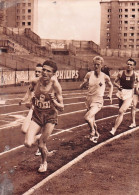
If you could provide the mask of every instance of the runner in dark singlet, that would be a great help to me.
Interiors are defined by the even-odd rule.
[[[126,111],[131,105],[133,97],[133,92],[135,81],[135,75],[134,68],[136,65],[136,61],[130,58],[130,59],[127,60],[127,63],[126,70],[119,72],[118,76],[117,77],[114,82],[114,84],[118,89],[117,96],[119,100],[119,111],[118,116],[115,122],[115,124],[111,131],[109,132],[113,135],[115,134],[117,129],[123,120],[123,116]]]

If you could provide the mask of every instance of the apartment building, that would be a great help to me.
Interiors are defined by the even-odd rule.
[[[37,32],[38,24],[38,0],[0,0],[0,17],[1,15],[0,25],[5,26],[16,28],[30,28],[34,31]]]
[[[102,0],[100,1],[101,11],[101,25],[100,42],[100,46],[101,48],[120,49],[135,50],[139,50],[139,0]]]

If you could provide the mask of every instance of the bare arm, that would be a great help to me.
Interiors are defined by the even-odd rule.
[[[120,82],[121,74],[123,73],[120,72],[117,76],[117,77],[114,81],[114,87],[115,85],[118,89],[119,90],[123,89],[122,88],[119,83]]]
[[[61,86],[58,81],[55,81],[54,84],[54,88],[56,95],[56,99],[54,95],[54,94],[51,93],[50,95],[53,102],[56,107],[59,111],[63,111],[64,109],[63,98],[62,94],[62,90]]]
[[[136,89],[136,94],[139,95],[139,75],[137,73],[136,75],[136,84],[135,91]]]
[[[34,88],[37,82],[37,80],[35,80],[31,81],[31,82],[24,97],[19,101],[19,105],[21,105],[22,102],[25,102],[32,97],[32,93],[34,90]]]
[[[112,104],[112,97],[113,89],[113,85],[111,81],[109,76],[105,75],[105,79],[107,84],[108,84],[109,88],[109,92],[108,97],[110,100]]]
[[[85,77],[83,82],[80,86],[80,89],[82,89],[87,86],[88,82],[89,82],[90,72],[88,72]]]

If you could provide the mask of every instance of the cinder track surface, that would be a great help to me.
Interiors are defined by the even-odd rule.
[[[59,114],[59,122],[49,140],[48,145],[48,150],[57,150],[56,154],[48,159],[48,172],[40,174],[37,171],[42,158],[34,156],[37,146],[31,149],[28,149],[23,146],[24,136],[20,131],[21,125],[28,111],[24,106],[18,106],[18,99],[24,95],[22,94],[6,96],[6,105],[0,105],[1,109],[0,110],[0,192],[4,194],[4,195],[9,193],[19,195],[24,193],[47,177],[54,173],[62,167],[89,149],[97,146],[95,144],[89,141],[88,137],[89,133],[89,129],[84,120],[84,115],[86,111],[84,102],[86,91],[76,90],[77,91],[63,92],[65,107],[65,111]],[[136,173],[138,171],[137,166],[137,159],[139,159],[136,153],[139,148],[137,140],[139,136],[137,130],[136,132],[109,144],[89,155],[79,163],[57,177],[49,181],[49,183],[38,189],[33,192],[35,194],[60,194],[64,195],[71,194],[109,194],[110,190],[110,182],[116,183],[118,180],[120,186],[120,181],[112,173],[116,174],[116,168],[126,181],[125,185],[133,188],[136,195],[138,180]],[[97,145],[105,141],[111,139],[109,132],[115,120],[115,116],[118,114],[117,100],[114,94],[113,96],[114,100],[112,105],[109,105],[109,101],[106,96],[103,109],[97,114],[96,118],[99,131],[101,135]],[[130,125],[130,114],[126,114],[124,120],[117,133],[121,133],[128,130],[128,126]],[[111,194],[127,194],[127,189],[123,187],[119,188],[117,185],[118,193],[116,193],[116,188]],[[129,185],[132,174],[136,175],[133,184]],[[136,171],[129,169],[129,163],[131,166],[131,161]],[[108,180],[106,173],[113,178]],[[111,167],[110,174],[108,168]],[[123,160],[128,157],[126,162]],[[137,111],[137,120],[139,116]],[[110,160],[113,155],[113,161]],[[78,180],[78,175],[80,179],[80,183]],[[101,181],[100,177],[104,178]],[[125,168],[123,170],[123,163]],[[115,157],[118,160],[114,160]],[[118,162],[118,167],[116,166]]]

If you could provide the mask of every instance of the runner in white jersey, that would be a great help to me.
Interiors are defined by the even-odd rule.
[[[88,123],[90,127],[91,134],[90,137],[90,141],[92,141],[96,144],[99,137],[99,135],[95,122],[95,116],[101,109],[103,105],[103,98],[105,90],[105,84],[107,83],[109,86],[109,94],[108,96],[112,104],[112,98],[113,86],[110,80],[110,77],[105,74],[106,73],[101,72],[101,68],[103,64],[104,61],[102,57],[98,56],[97,56],[93,58],[94,70],[95,71],[88,72],[85,77],[83,82],[80,87],[82,88],[86,85],[88,85],[88,91],[86,99],[87,112],[85,116],[85,119]]]

